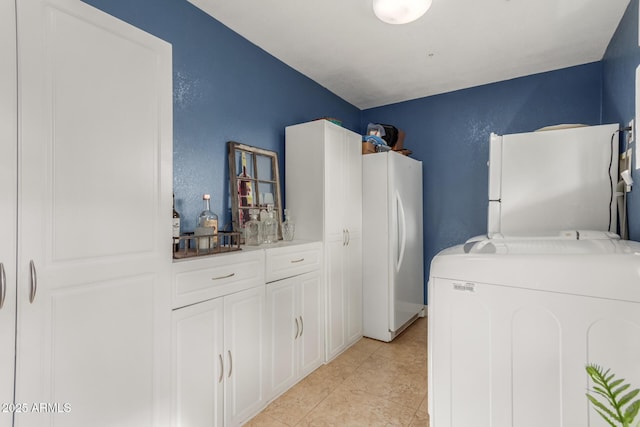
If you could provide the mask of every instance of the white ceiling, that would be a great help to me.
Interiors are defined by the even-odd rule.
[[[421,19],[405,25],[390,25],[377,20],[372,10],[372,0],[188,0],[245,38],[352,104],[362,109],[374,107],[600,60],[630,0],[433,0],[432,6]]]

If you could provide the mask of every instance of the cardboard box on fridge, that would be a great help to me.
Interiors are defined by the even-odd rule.
[[[374,144],[370,142],[363,142],[362,145],[362,155],[374,153],[376,152],[376,148]]]
[[[395,144],[391,149],[391,150],[399,152],[402,154],[407,155],[411,154],[411,151],[404,148],[404,140],[406,135],[404,131],[398,129],[398,139]],[[362,142],[362,155],[374,153],[381,151],[385,150],[379,150],[373,143],[369,142]]]

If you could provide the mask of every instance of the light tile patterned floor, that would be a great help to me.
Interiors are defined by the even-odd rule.
[[[390,344],[366,338],[362,339],[332,362],[319,368],[272,403],[246,425],[250,427],[319,426],[393,426],[428,427],[427,398],[427,318],[420,318]]]

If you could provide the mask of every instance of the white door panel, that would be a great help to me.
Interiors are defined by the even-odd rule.
[[[423,249],[422,242],[423,225],[422,184],[422,163],[404,156],[388,155],[389,166],[389,222],[392,264],[390,285],[395,296],[391,301],[390,330],[396,331],[424,307]]]
[[[20,120],[19,208],[18,213],[18,320],[16,401],[68,404],[70,413],[19,414],[15,425],[52,425],[63,421],[66,426],[130,426],[165,425],[167,421],[168,381],[166,369],[169,365],[169,271],[172,249],[161,237],[170,233],[169,211],[172,174],[171,45],[78,1],[64,0],[17,1]]]
[[[16,255],[17,167],[17,91],[15,3],[11,1],[1,1],[0,6],[0,76],[0,219],[0,310],[0,379],[0,402],[7,403],[13,402],[13,390],[15,362]],[[12,413],[0,411],[0,426],[11,426]]]

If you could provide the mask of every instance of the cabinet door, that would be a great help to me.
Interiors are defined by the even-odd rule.
[[[16,425],[114,426],[148,426],[168,424],[170,345],[169,274],[171,251],[167,238],[171,231],[171,220],[167,214],[171,208],[172,108],[171,46],[164,42],[77,0],[18,0],[17,5],[20,75],[20,141],[18,228],[18,316],[16,402],[44,402],[60,405],[61,410],[16,415]]]
[[[11,1],[2,1],[0,5],[0,83],[0,219],[0,290],[0,379],[0,403],[13,403],[13,387],[15,363],[15,341],[16,255],[17,153],[17,100],[15,3]],[[12,413],[0,411],[0,426],[11,425]]]
[[[296,339],[300,332],[300,328],[297,307],[296,278],[283,280],[267,285],[267,317],[271,331],[269,347],[270,351],[270,365],[268,371],[268,380],[269,398],[277,396],[294,384],[297,380],[296,363]]]
[[[346,230],[344,219],[345,200],[348,196],[345,184],[346,175],[345,166],[345,130],[329,123],[325,123],[325,139],[324,178],[325,182],[324,195],[324,215],[325,239],[346,238],[345,234]]]
[[[345,226],[347,230],[347,236],[345,248],[345,282],[347,298],[346,307],[346,326],[347,342],[352,343],[361,338],[363,333],[362,284],[362,167],[361,140],[358,135],[351,133],[345,134],[346,172],[345,184],[347,191],[344,203],[345,210],[344,215]]]
[[[299,376],[303,377],[310,373],[318,367],[324,362],[324,290],[320,272],[314,272],[302,275],[295,279],[299,282],[297,285],[299,296],[299,302],[300,332],[298,336],[299,366]]]
[[[265,362],[265,345],[264,341],[267,334],[265,310],[265,287],[261,286],[225,297],[225,357],[229,366],[225,383],[225,425],[229,426],[241,424],[261,409],[265,401],[266,387]]]
[[[362,238],[360,232],[354,232],[350,231],[347,245],[345,247],[345,256],[346,260],[345,271],[346,314],[345,312],[346,323],[347,343],[353,343],[363,337],[363,284],[362,261]]]
[[[178,427],[223,426],[223,387],[225,374],[228,372],[224,365],[223,314],[224,307],[222,297],[173,311],[172,317],[173,359],[173,382],[172,386],[173,398],[173,425]]]
[[[335,238],[332,240],[327,240],[325,244],[326,251],[325,256],[325,269],[327,290],[326,319],[326,360],[328,361],[332,359],[342,351],[346,346],[346,307],[347,295],[345,287],[345,283],[344,270],[346,261],[344,257],[344,249],[345,241],[340,238]]]
[[[358,134],[345,130],[344,141],[344,181],[342,185],[345,189],[343,207],[343,215],[345,227],[350,234],[359,234],[362,229],[362,196],[363,192],[362,167],[362,147],[361,138]]]

